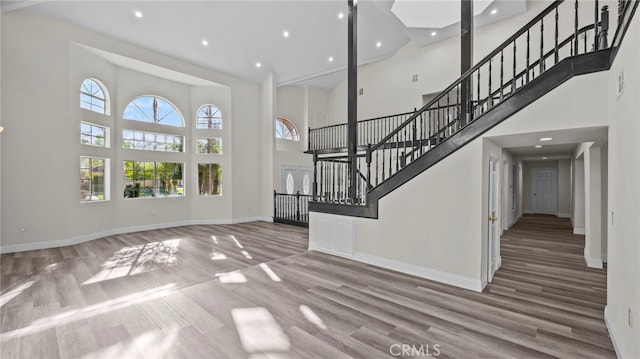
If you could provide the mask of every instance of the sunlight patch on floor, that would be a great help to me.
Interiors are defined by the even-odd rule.
[[[265,263],[260,263],[259,266],[270,278],[270,279],[276,282],[281,282],[281,280],[273,270]]]
[[[246,277],[238,270],[236,271],[225,273],[218,273],[214,275],[219,279],[221,283],[227,284],[246,283],[247,281]]]
[[[230,237],[235,243],[238,248],[242,249],[244,248],[240,243],[235,237],[236,236],[230,235]]]
[[[125,247],[115,252],[108,260],[103,263],[99,272],[81,284],[86,285],[107,280],[140,274],[162,267],[169,267],[177,264],[177,253],[179,249],[180,238],[167,240],[136,245]]]
[[[327,330],[327,326],[325,325],[323,321],[312,309],[305,305],[300,305],[299,308],[300,311],[307,320],[315,325],[319,328],[323,330]]]
[[[39,319],[30,324],[29,326],[0,334],[0,340],[6,340],[17,337],[28,335],[61,325],[87,319],[101,314],[118,310],[125,307],[141,303],[163,297],[172,293],[176,286],[173,282],[166,285],[138,292],[128,295],[105,301],[79,309],[67,311],[59,314]]]
[[[215,260],[215,261],[219,260],[223,260],[227,259],[227,256],[223,253],[213,250],[209,255],[211,260]]]
[[[291,347],[290,339],[284,332],[271,313],[265,307],[254,307],[252,308],[238,308],[232,309],[231,313],[244,350],[248,353],[288,352]]]
[[[22,294],[26,290],[32,286],[36,281],[36,279],[32,279],[27,281],[4,293],[0,297],[0,308],[2,307],[16,297]]]

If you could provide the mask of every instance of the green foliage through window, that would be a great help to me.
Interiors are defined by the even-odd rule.
[[[222,154],[222,142],[221,138],[197,138],[197,153],[202,154]]]
[[[220,164],[214,163],[213,164],[209,163],[210,164],[198,164],[198,181],[199,195],[220,195],[222,191],[222,169]]]
[[[166,197],[184,196],[183,179],[183,163],[124,161],[124,189],[123,194],[124,198]]]
[[[101,201],[106,199],[105,186],[105,159],[100,158],[82,157],[80,159],[80,192],[82,201]]]

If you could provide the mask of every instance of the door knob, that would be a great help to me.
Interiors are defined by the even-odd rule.
[[[489,217],[489,221],[494,222],[495,222],[499,219],[498,218],[494,216],[490,216],[492,217]]]

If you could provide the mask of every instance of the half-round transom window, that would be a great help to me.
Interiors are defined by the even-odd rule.
[[[299,137],[297,129],[294,124],[290,121],[286,119],[282,118],[277,118],[275,126],[276,126],[276,138],[291,140],[295,141],[299,141]]]
[[[184,122],[182,116],[177,108],[166,100],[155,96],[142,96],[135,99],[126,106],[123,117],[124,119],[179,127],[184,127]]]
[[[81,85],[80,100],[80,107],[91,111],[103,114],[108,114],[108,100],[105,87],[95,79],[85,79]]]
[[[198,112],[197,121],[197,129],[222,129],[222,113],[218,107],[214,105],[209,104],[201,107]]]

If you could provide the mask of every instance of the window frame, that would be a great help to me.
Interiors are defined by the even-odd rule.
[[[198,185],[197,192],[199,197],[217,197],[223,195],[222,187],[223,183],[223,167],[221,163],[206,163],[199,162],[197,165],[197,187]],[[219,185],[215,186],[215,180],[207,184],[206,187],[213,189],[217,188],[218,189],[217,193],[209,193],[209,191],[203,192],[203,185],[205,184],[200,181],[204,179],[202,179],[201,174],[201,166],[207,166],[208,178],[210,182],[214,178],[212,175],[212,166],[217,165],[219,174],[218,177],[218,184]]]
[[[175,153],[186,153],[186,148],[185,143],[186,139],[184,135],[178,135],[148,131],[128,129],[122,129],[122,148],[126,150],[135,150],[156,152]],[[125,137],[125,132],[133,132],[133,139],[131,140],[135,145],[135,142],[150,143],[155,143],[156,145],[163,144],[166,146],[169,145],[167,142],[162,143],[157,141],[145,141],[145,135],[162,136],[182,139],[180,151],[176,151],[156,149],[151,149],[143,148],[129,147],[125,147],[126,141],[129,141]],[[141,133],[143,138],[142,140],[135,140],[136,133]]]
[[[97,124],[85,121],[81,121],[80,132],[80,144],[87,146],[91,146],[101,148],[110,148],[110,127]],[[90,126],[91,128],[95,127],[103,129],[104,136],[103,141],[104,139],[104,145],[98,145],[91,143],[82,143],[84,132],[83,134],[82,127],[84,125]],[[88,136],[91,138],[98,138],[100,137],[94,136],[91,132]]]
[[[186,124],[185,119],[178,107],[173,103],[165,98],[157,95],[141,95],[134,98],[130,101],[127,104],[124,108],[122,116],[122,120],[137,122],[171,127],[176,128],[185,128]],[[160,100],[164,102],[170,106],[179,118],[181,124],[176,125],[160,122],[168,116],[166,115],[161,119],[157,121],[151,119],[145,111],[139,106],[134,102],[137,100],[143,99],[146,98],[152,98],[155,100]],[[130,106],[133,106],[147,118],[151,121],[140,120],[142,119],[129,118],[125,117],[126,114]]]
[[[196,148],[196,153],[202,155],[222,155],[223,153],[222,137],[196,137],[196,142],[195,140]],[[210,148],[217,147],[219,148],[219,152],[201,152],[200,140],[216,140],[217,144],[215,145],[208,145],[204,147]]]
[[[82,81],[80,88],[80,100],[79,107],[82,109],[100,114],[110,116],[110,97],[109,92],[106,86],[99,80],[95,78],[87,78]],[[88,96],[90,100],[94,99],[103,102],[102,107],[102,111],[98,111],[92,108],[96,105],[91,101],[88,101],[89,107],[83,107],[83,104],[88,102],[83,101],[83,95]],[[91,83],[96,85],[98,89],[102,92],[103,97],[96,96],[96,94],[89,91],[84,91],[86,81],[90,81]]]
[[[207,104],[200,106],[196,114],[196,129],[207,130],[222,130],[224,121],[222,110],[217,105],[211,104]],[[201,112],[207,107],[211,107],[216,109],[215,113],[204,117],[201,116]],[[201,120],[202,118],[209,122],[209,127],[204,126],[200,126]],[[214,121],[219,120],[219,125]],[[218,112],[220,116],[215,116]]]
[[[105,202],[110,201],[110,159],[108,158],[92,156],[80,156],[80,184],[81,198],[80,203],[94,203]],[[103,169],[102,174],[103,179],[102,182],[103,192],[102,190],[103,199],[93,199],[93,187],[98,185],[93,183],[93,177],[89,179],[89,190],[88,190],[90,194],[89,199],[82,195],[83,188],[83,181],[87,180],[83,176],[83,170],[86,170],[86,167],[83,167],[83,159],[88,159],[90,162],[89,170],[93,173],[93,169],[94,167],[91,161],[96,160],[102,161],[102,165]]]
[[[300,133],[297,128],[293,122],[285,118],[279,117],[275,119],[275,135],[276,139],[289,140],[287,141],[300,142]],[[278,128],[287,128],[287,133],[279,134]]]
[[[167,198],[182,198],[186,197],[185,186],[185,163],[181,162],[151,161],[123,160],[123,197],[124,200]],[[179,183],[175,184],[176,190],[175,194],[159,195],[162,189],[159,185],[162,180],[158,175],[158,165],[163,164],[180,165],[180,171],[181,175],[179,179]],[[150,170],[152,174],[152,179],[134,177],[128,178],[129,171],[142,172],[144,178]],[[139,171],[133,167],[131,171],[127,169],[127,162],[131,162],[143,166]],[[150,181],[153,186],[149,187],[134,186],[137,181],[141,181],[145,182]],[[150,189],[152,195],[139,196],[142,191],[147,193]],[[129,181],[133,185],[127,185]],[[131,196],[127,196],[128,192]]]

